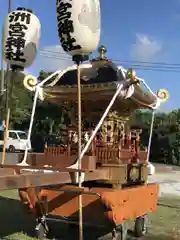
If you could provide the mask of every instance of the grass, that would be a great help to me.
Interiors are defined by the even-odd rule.
[[[172,196],[168,196],[159,199],[158,208],[158,209],[156,213],[151,215],[151,223],[149,228],[150,232],[150,236],[152,236],[154,240],[175,240],[180,239],[180,228],[179,224],[180,214],[180,198]],[[151,239],[151,237],[148,237],[144,239]]]
[[[5,240],[35,240],[34,233],[35,219],[31,216],[27,216],[23,210],[23,206],[18,199],[18,195],[16,191],[6,191],[0,194],[0,239]],[[179,225],[180,219],[180,198],[176,198],[168,196],[160,199],[157,212],[151,215],[150,216],[149,232],[147,236],[142,238],[142,240],[176,240],[180,239],[180,229]],[[127,240],[133,240],[136,238],[129,236]],[[71,235],[70,239],[75,239],[75,235]]]
[[[5,240],[34,240],[35,238],[29,236],[33,236],[34,219],[31,217],[27,218],[24,211],[23,210],[23,206],[19,200],[18,201],[18,196],[17,191],[5,191],[0,194],[0,227],[1,225],[0,232],[0,239]]]

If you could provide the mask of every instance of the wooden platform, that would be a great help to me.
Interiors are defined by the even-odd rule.
[[[40,186],[45,186],[59,184],[72,183],[70,173],[80,172],[85,173],[85,181],[97,180],[101,180],[108,179],[108,172],[103,170],[97,170],[83,169],[79,171],[78,169],[63,168],[53,167],[40,167],[42,168],[28,166],[8,165],[0,165],[0,191],[14,189],[33,187]],[[31,172],[28,170],[34,170],[32,169],[39,171],[37,172]],[[55,171],[53,172],[42,172],[47,170],[51,171]]]

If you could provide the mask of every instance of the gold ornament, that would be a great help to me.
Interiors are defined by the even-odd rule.
[[[23,81],[24,87],[31,91],[33,91],[35,86],[39,83],[38,82],[37,78],[35,78],[35,77],[31,75],[27,75],[27,77],[26,75]]]
[[[134,80],[136,80],[136,71],[134,69],[130,68],[127,70],[127,78]]]
[[[157,97],[159,98],[161,102],[164,102],[168,100],[169,96],[169,95],[168,91],[164,89],[160,89],[157,93]]]
[[[139,176],[139,170],[135,167],[133,167],[130,171],[130,178],[133,182],[134,181],[138,180]]]

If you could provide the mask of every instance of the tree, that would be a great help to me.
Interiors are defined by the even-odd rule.
[[[60,129],[65,127],[66,123],[68,120],[68,113],[67,109],[63,106],[56,104],[58,105],[49,102],[45,99],[44,101],[38,104],[36,111],[35,122],[36,120],[36,127],[43,128],[46,133],[49,134],[55,133],[59,132]],[[52,72],[48,72],[40,71],[38,78],[41,81],[48,77],[51,73]]]
[[[38,77],[38,80],[41,81],[48,77],[51,73],[52,75],[52,72],[46,72],[42,70],[41,70]]]
[[[171,112],[167,113],[159,112],[155,114],[154,128],[152,140],[151,153],[152,158],[158,160],[156,159],[164,158],[164,161],[170,163],[175,164],[179,164],[180,166],[180,109],[176,109]],[[151,118],[148,111],[136,111],[132,117],[131,122],[131,123],[135,123],[142,128],[143,132],[142,131],[141,143],[147,145],[149,136],[150,120]]]
[[[30,112],[32,104],[32,95],[30,92],[26,91],[23,84],[23,80],[25,76],[22,72],[12,73],[14,72],[10,71],[7,73],[6,71],[5,76],[7,81],[9,81],[9,86],[12,84],[12,90],[11,92],[11,87],[9,87],[9,93],[8,98],[9,102],[9,106],[11,110],[10,117],[10,125],[12,126],[16,124],[20,124],[23,122],[28,120],[30,116]],[[3,99],[2,97],[1,102],[0,111],[4,113],[5,116],[5,112],[6,94],[4,94]]]

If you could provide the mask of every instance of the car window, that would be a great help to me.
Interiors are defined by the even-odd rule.
[[[9,132],[9,137],[13,139],[17,139],[17,134],[14,132]]]
[[[26,140],[27,138],[27,134],[24,132],[18,132],[18,135],[20,139]]]

